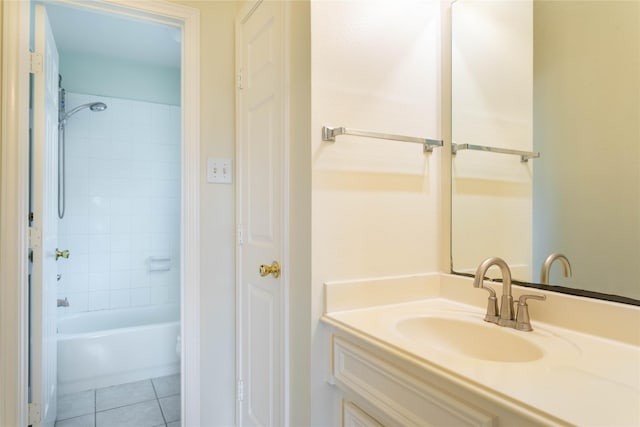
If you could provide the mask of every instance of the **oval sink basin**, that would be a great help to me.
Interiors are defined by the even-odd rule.
[[[526,339],[515,335],[519,333],[490,323],[469,321],[443,317],[425,317],[405,318],[397,323],[396,328],[403,336],[411,340],[417,340],[442,350],[459,354],[471,358],[489,361],[504,362],[530,362],[542,358],[544,354],[540,348]]]

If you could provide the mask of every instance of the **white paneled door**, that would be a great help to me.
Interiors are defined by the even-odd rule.
[[[57,176],[58,146],[58,53],[44,5],[37,5],[35,20],[35,52],[32,56],[32,71],[34,76],[33,91],[33,139],[31,180],[32,178],[32,206],[33,218],[30,229],[30,246],[33,252],[33,264],[30,293],[30,422],[34,427],[54,425],[56,416],[57,362],[56,322],[57,276],[56,254],[57,248]]]
[[[284,282],[286,274],[279,274],[279,267],[286,271],[286,265],[282,266],[284,234],[284,163],[283,40],[283,2],[266,1],[255,3],[241,15],[237,23],[238,75],[238,192],[237,217],[239,233],[238,254],[238,397],[238,426],[284,426]]]

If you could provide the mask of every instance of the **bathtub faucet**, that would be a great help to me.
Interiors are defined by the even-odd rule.
[[[65,299],[57,299],[57,307],[69,307],[69,302],[67,297],[63,298]]]

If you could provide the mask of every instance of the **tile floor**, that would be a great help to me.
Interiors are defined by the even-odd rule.
[[[65,395],[58,397],[57,420],[54,427],[180,427],[180,375],[168,376]]]

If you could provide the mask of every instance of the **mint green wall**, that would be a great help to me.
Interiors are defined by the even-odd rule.
[[[60,73],[63,77],[62,85],[69,92],[81,93],[122,98],[174,105],[180,105],[180,69],[176,68],[149,65],[91,54],[77,54],[60,52]]]

